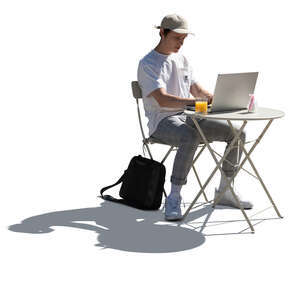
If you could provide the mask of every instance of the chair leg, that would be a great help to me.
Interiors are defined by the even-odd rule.
[[[194,166],[194,164],[197,160],[203,151],[205,149],[206,145],[204,145],[195,158],[193,162],[193,166],[192,167],[198,182],[201,189],[203,187],[199,177]],[[173,149],[174,149],[174,146],[170,146],[169,150],[167,152],[161,161],[161,163],[164,163]],[[149,147],[148,144],[145,143],[146,148],[151,159],[153,159],[153,157]],[[208,203],[209,201],[207,197],[205,192],[203,192],[204,197],[206,202]],[[166,200],[167,196],[165,189],[164,188],[163,192]],[[164,210],[165,206],[165,200],[163,204],[162,210]],[[183,199],[182,202],[185,209],[185,203]]]
[[[161,162],[162,163],[164,163],[167,158],[172,150],[173,150],[174,146],[170,146],[169,150],[168,151]]]
[[[163,210],[161,211],[164,211],[165,205],[165,200],[167,197],[167,195],[164,188],[163,192],[165,197],[164,201],[162,201],[162,203],[163,205],[161,209]]]

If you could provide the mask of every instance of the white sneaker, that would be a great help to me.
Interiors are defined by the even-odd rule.
[[[170,221],[180,220],[182,217],[180,204],[182,199],[180,195],[180,198],[171,198],[167,197],[165,207],[165,220]]]
[[[239,207],[230,189],[227,189],[226,191],[218,202],[217,205],[220,205],[227,206],[235,208],[239,208]],[[238,193],[234,190],[235,193],[239,201],[241,206],[245,209],[252,209],[253,205],[251,202],[240,200],[242,199],[239,193]],[[221,192],[216,189],[215,190],[215,195],[214,199],[216,199],[220,193]]]

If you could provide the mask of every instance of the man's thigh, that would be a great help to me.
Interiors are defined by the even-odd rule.
[[[222,120],[200,119],[196,119],[205,136],[209,142],[216,141],[229,141],[232,139],[233,135],[232,131],[229,125],[226,120]],[[196,127],[194,123],[191,118],[187,118],[186,122],[191,126]],[[235,127],[234,125],[235,129],[239,129]],[[202,138],[201,136],[201,140],[202,142]]]
[[[155,138],[165,143],[170,145],[179,146],[184,143],[187,143],[194,140],[199,140],[199,137],[196,128],[192,126],[186,122],[187,118],[184,114],[176,114],[178,115],[171,116],[164,119],[160,122],[156,130],[152,135]]]

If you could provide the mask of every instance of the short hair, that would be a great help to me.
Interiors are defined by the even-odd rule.
[[[163,30],[163,34],[166,38],[167,34],[172,30],[170,29],[168,29],[162,28]]]

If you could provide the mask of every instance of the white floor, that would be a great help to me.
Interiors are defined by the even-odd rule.
[[[118,167],[111,167],[106,162],[101,172],[92,167],[89,171],[79,164],[79,175],[62,165],[62,172],[56,172],[56,167],[50,172],[38,172],[39,166],[35,162],[29,173],[24,170],[14,174],[16,180],[7,181],[1,198],[5,205],[1,219],[1,253],[2,293],[9,295],[9,299],[25,298],[36,299],[64,298],[69,299],[96,298],[104,296],[107,300],[126,295],[132,299],[173,297],[177,299],[184,297],[222,298],[226,299],[283,298],[290,292],[297,292],[297,277],[291,273],[299,267],[299,253],[297,224],[299,204],[297,199],[282,186],[285,179],[272,175],[270,161],[265,158],[266,166],[262,170],[272,195],[284,219],[279,219],[272,208],[262,211],[271,205],[258,182],[247,175],[240,176],[235,183],[246,198],[254,203],[254,209],[246,212],[255,226],[255,234],[251,233],[240,210],[217,207],[213,212],[209,205],[195,207],[183,223],[165,222],[161,211],[146,212],[103,201],[96,197],[100,188],[118,179],[109,168],[117,172]],[[199,188],[192,173],[188,184],[183,190],[185,202],[190,202]],[[208,198],[212,199],[214,187],[218,181],[217,177],[208,188]],[[199,165],[208,167],[209,160],[205,160]],[[114,188],[109,192],[117,196],[118,188]],[[171,161],[166,163],[169,175]],[[92,162],[87,157],[86,164],[92,166]],[[256,163],[261,163],[258,154],[256,158]],[[94,171],[101,177],[94,182],[96,177]],[[167,177],[166,188],[170,185]]]
[[[5,300],[104,299],[201,299],[210,300],[299,299],[299,142],[299,91],[299,19],[296,1],[235,1],[218,0],[191,2],[175,0],[151,1],[150,5],[140,1],[4,1],[0,11],[1,28],[0,67],[1,86],[0,91],[0,197],[1,201],[0,220],[0,269],[1,279],[0,298]],[[258,181],[242,172],[236,180],[236,186],[246,199],[254,203],[254,209],[247,213],[255,227],[255,234],[251,234],[240,210],[216,208],[213,212],[209,206],[195,208],[183,223],[169,223],[164,221],[162,212],[145,212],[105,202],[98,198],[100,188],[115,182],[127,167],[131,157],[142,153],[135,103],[130,91],[130,82],[136,78],[138,60],[157,45],[159,38],[158,32],[152,25],[159,25],[161,18],[170,13],[179,13],[187,18],[195,37],[187,38],[182,51],[192,64],[196,77],[203,87],[213,92],[217,74],[253,71],[260,71],[255,93],[260,106],[283,110],[287,114],[283,119],[274,121],[261,143],[253,153],[252,157],[284,219],[279,219],[270,204]],[[201,179],[205,181],[214,163],[206,150],[197,165]],[[187,184],[182,190],[186,203],[191,201],[200,188],[191,172]],[[174,152],[167,162],[166,191],[170,189],[170,179]],[[209,200],[212,196],[219,179],[218,175],[207,188]],[[249,122],[249,139],[263,124]],[[155,157],[159,157],[163,148],[154,149]],[[225,145],[216,145],[221,153]],[[111,193],[116,196],[119,188],[115,188]]]

